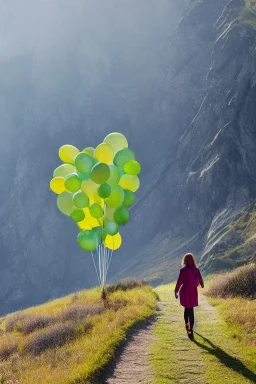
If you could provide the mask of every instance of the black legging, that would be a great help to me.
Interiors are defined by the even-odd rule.
[[[193,307],[191,308],[185,308],[184,311],[184,319],[186,324],[188,324],[188,320],[190,324],[190,329],[193,330],[194,322],[194,309]]]

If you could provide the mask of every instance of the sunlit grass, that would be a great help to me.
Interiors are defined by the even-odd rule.
[[[243,297],[253,299],[256,297],[256,263],[250,263],[250,264],[237,268],[230,272],[215,274],[217,275],[213,275],[208,284],[207,295],[214,297],[219,297],[223,298],[232,297]]]
[[[256,292],[256,264],[248,264],[230,272],[213,275],[207,284],[207,296],[210,297],[210,302],[218,308],[223,317],[230,326],[236,327],[236,331],[235,333],[239,339],[247,340],[248,343],[256,346],[256,302],[255,298]]]
[[[132,325],[153,315],[155,311],[156,296],[149,285],[146,285],[124,291],[118,290],[110,294],[104,310],[98,310],[103,306],[100,296],[100,290],[96,289],[85,291],[35,307],[19,312],[24,318],[12,331],[8,332],[4,329],[12,317],[18,314],[9,315],[0,320],[1,326],[0,351],[8,346],[16,346],[16,350],[12,351],[10,355],[0,361],[0,383],[7,382],[24,384],[93,383],[97,375],[113,358],[116,348],[125,338],[128,330]],[[35,319],[39,316],[52,316],[52,321],[43,328],[35,329],[29,325],[29,334],[24,333],[23,321],[28,322],[31,318]],[[28,344],[34,346],[39,339],[39,349],[27,349]],[[73,329],[70,334],[68,326]],[[82,307],[89,309],[83,311]]]
[[[223,299],[214,299],[214,307],[209,306],[203,297],[199,297],[199,306],[196,312],[195,342],[190,342],[185,333],[182,307],[178,304],[173,295],[174,285],[167,285],[155,290],[165,304],[161,315],[155,327],[155,340],[151,349],[151,362],[154,372],[154,384],[174,384],[178,382],[193,382],[213,384],[221,384],[225,383],[234,384],[242,384],[254,382],[256,369],[256,350],[254,346],[248,344],[249,333],[240,324],[227,320],[231,313],[228,309],[229,304],[233,306],[233,314],[240,311],[241,301],[231,301]]]

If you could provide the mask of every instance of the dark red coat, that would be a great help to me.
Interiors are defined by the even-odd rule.
[[[203,286],[203,280],[199,269],[195,267],[184,266],[180,271],[179,277],[175,289],[176,294],[179,292],[180,300],[181,305],[186,308],[190,308],[198,306],[198,295],[197,288],[199,285]]]

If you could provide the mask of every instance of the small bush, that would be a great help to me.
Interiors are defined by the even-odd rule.
[[[40,329],[44,328],[53,323],[54,320],[55,319],[49,316],[45,316],[41,315],[43,316],[27,317],[24,318],[24,319],[20,321],[20,323],[17,328],[20,331],[25,335],[26,335]]]
[[[55,319],[53,317],[41,315],[39,316],[33,316],[17,314],[12,317],[7,321],[6,326],[6,330],[7,332],[11,332],[16,331],[21,332],[25,335],[33,332],[42,328],[44,328],[53,323]]]
[[[18,343],[14,342],[15,343],[8,343],[2,346],[0,350],[0,360],[7,360],[10,356],[12,354],[16,352],[17,352],[18,348]]]
[[[25,351],[34,355],[38,355],[47,349],[60,347],[74,339],[76,335],[75,329],[74,325],[60,324],[56,325],[47,332],[38,334],[32,337],[25,347]]]
[[[18,330],[19,326],[24,319],[25,317],[26,316],[20,313],[17,313],[9,318],[6,322],[5,328],[6,332],[12,332],[16,330]]]
[[[77,322],[82,321],[88,316],[94,316],[100,314],[104,312],[104,306],[86,306],[78,305],[74,306],[75,305],[71,306],[63,312],[62,317],[63,321],[72,321]]]
[[[125,291],[140,287],[147,285],[148,285],[148,282],[144,280],[128,279],[126,280],[122,280],[115,283],[107,287],[107,292],[112,293],[119,290],[124,291]]]
[[[208,290],[206,294],[213,297],[219,297],[223,298],[230,297],[244,297],[253,299],[256,298],[256,264],[250,264],[238,268],[233,271],[217,275],[210,281],[210,285]]]
[[[127,299],[120,297],[116,297],[118,298],[110,298],[112,299],[107,302],[107,308],[115,311],[115,312],[123,308],[128,304],[128,300],[125,300]]]

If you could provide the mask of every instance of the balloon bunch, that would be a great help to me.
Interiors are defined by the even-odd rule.
[[[128,209],[134,202],[134,193],[139,188],[140,182],[138,176],[141,169],[140,165],[135,159],[135,155],[128,147],[128,142],[124,135],[115,132],[106,136],[103,142],[95,148],[87,147],[80,152],[77,148],[71,145],[64,145],[59,150],[59,157],[64,163],[55,169],[50,185],[51,190],[57,194],[57,205],[60,211],[71,218],[78,226],[80,231],[77,237],[77,242],[83,250],[91,252],[100,284],[104,288],[106,283],[107,271],[109,267],[113,251],[121,246],[122,240],[119,230],[120,226],[127,224],[130,218]],[[98,270],[94,258],[93,250],[98,257]]]

